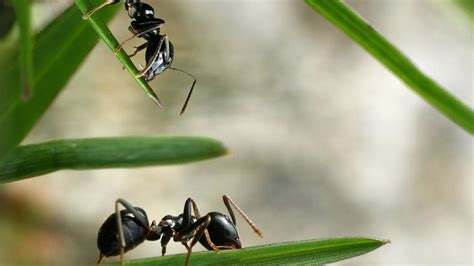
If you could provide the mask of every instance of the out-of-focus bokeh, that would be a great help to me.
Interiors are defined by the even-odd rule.
[[[91,171],[65,171],[0,186],[0,264],[93,265],[97,259],[96,236],[101,223],[113,212],[115,198],[122,197],[147,210],[150,218],[161,219],[165,214],[179,214],[187,197],[194,197],[203,213],[210,211],[226,211],[220,197],[227,193],[243,208],[264,233],[265,238],[259,240],[241,219],[238,226],[243,244],[249,246],[286,241],[343,236],[365,236],[390,239],[392,243],[370,254],[344,262],[339,265],[384,264],[472,264],[473,139],[469,135],[423,101],[355,43],[301,1],[280,0],[206,1],[150,1],[157,16],[167,21],[163,29],[175,46],[174,65],[198,76],[197,86],[185,116],[178,115],[192,80],[178,72],[168,71],[150,83],[165,103],[166,110],[162,111],[148,99],[104,44],[100,42],[68,85],[24,142],[29,143],[65,138],[137,135],[196,135],[213,137],[223,141],[232,151],[229,156],[215,160],[181,166]],[[354,0],[348,2],[378,30],[412,59],[421,69],[473,107],[473,41],[472,20],[451,1]],[[34,6],[35,22],[40,27],[68,5],[68,1],[40,1]],[[127,258],[158,256],[161,250],[159,242],[147,242],[127,254]],[[129,18],[122,9],[110,26],[118,39],[127,39]],[[168,247],[169,253],[186,252],[181,244],[171,243]],[[144,54],[136,56],[136,63],[144,63]],[[139,40],[126,46],[130,53]]]

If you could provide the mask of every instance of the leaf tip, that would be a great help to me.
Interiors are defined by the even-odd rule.
[[[381,240],[382,245],[389,244],[391,243],[391,240],[387,239],[382,239],[384,240]]]
[[[232,152],[230,149],[224,146],[223,145],[222,156],[226,156],[231,154]]]
[[[159,108],[163,110],[165,109],[164,106],[158,97],[154,92],[153,94],[149,94],[149,99],[150,97],[153,101],[153,102],[157,104]]]

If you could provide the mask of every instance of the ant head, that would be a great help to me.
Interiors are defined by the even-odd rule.
[[[128,12],[129,17],[134,19],[149,18],[153,18],[154,16],[154,10],[150,5],[143,3],[133,4],[135,3],[126,3],[125,7]]]

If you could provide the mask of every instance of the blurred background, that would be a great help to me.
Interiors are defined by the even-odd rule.
[[[390,239],[392,243],[364,256],[343,262],[337,265],[426,264],[472,264],[473,229],[473,138],[429,106],[362,49],[303,2],[286,0],[194,1],[148,0],[155,8],[156,16],[167,21],[163,29],[175,46],[174,65],[198,76],[197,86],[185,116],[178,115],[192,81],[178,72],[168,71],[150,83],[167,107],[163,112],[150,101],[103,43],[99,42],[82,67],[23,143],[44,142],[52,139],[136,135],[193,135],[213,137],[224,142],[231,151],[230,155],[215,160],[181,166],[89,171],[64,171],[0,186],[0,265],[93,265],[98,257],[96,242],[98,228],[113,211],[115,198],[122,197],[147,210],[150,219],[159,219],[167,214],[179,214],[187,197],[195,198],[202,213],[210,211],[226,212],[220,196],[228,194],[242,207],[264,233],[264,239],[259,239],[241,219],[238,227],[244,247],[286,241],[344,236],[362,236]],[[348,3],[415,62],[418,67],[469,105],[473,107],[473,21],[453,1],[355,0]],[[69,5],[69,1],[37,1],[34,10],[35,25],[39,29]],[[120,41],[131,35],[127,29],[130,20],[123,8],[109,26]],[[160,242],[147,242],[127,254],[126,258],[160,256]],[[168,247],[169,254],[186,252],[181,244],[171,243]],[[124,47],[129,52],[143,41],[135,41]],[[135,62],[144,64],[144,53],[135,57]]]

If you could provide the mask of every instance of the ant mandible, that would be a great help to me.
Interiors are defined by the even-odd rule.
[[[138,207],[134,207],[125,200],[120,198],[115,201],[115,213],[111,214],[102,225],[99,230],[97,239],[97,243],[100,253],[97,263],[98,265],[104,257],[116,256],[120,255],[121,266],[124,264],[124,253],[134,248],[146,240],[155,241],[161,238],[162,256],[166,254],[166,246],[172,238],[174,242],[180,242],[187,248],[187,253],[185,265],[188,265],[193,246],[199,241],[206,249],[218,252],[222,249],[239,249],[242,247],[236,227],[236,220],[231,205],[238,211],[258,236],[262,237],[262,233],[236,203],[228,196],[224,194],[223,199],[224,203],[230,215],[230,219],[227,215],[217,212],[210,212],[201,218],[197,205],[193,199],[188,198],[185,203],[183,213],[177,216],[168,215],[164,216],[158,224],[153,220],[150,226],[146,212],[142,209]],[[126,210],[119,210],[119,204],[124,206]],[[194,210],[194,216],[191,214]]]
[[[149,5],[138,0],[125,0],[125,8],[128,12],[129,16],[132,20],[129,27],[129,31],[134,35],[124,41],[115,49],[115,53],[118,53],[126,42],[136,37],[142,38],[147,41],[143,44],[135,47],[135,51],[128,57],[133,57],[140,51],[146,48],[145,59],[146,57],[146,65],[142,70],[138,72],[137,77],[144,77],[146,81],[150,81],[168,69],[176,70],[190,76],[194,80],[181,110],[180,115],[185,111],[197,80],[193,75],[183,70],[171,67],[174,55],[174,48],[166,35],[160,35],[160,28],[166,22],[162,19],[154,17],[154,9]],[[95,7],[83,15],[83,19],[87,19],[93,14],[105,6],[115,4],[120,2],[120,0],[107,0]]]

